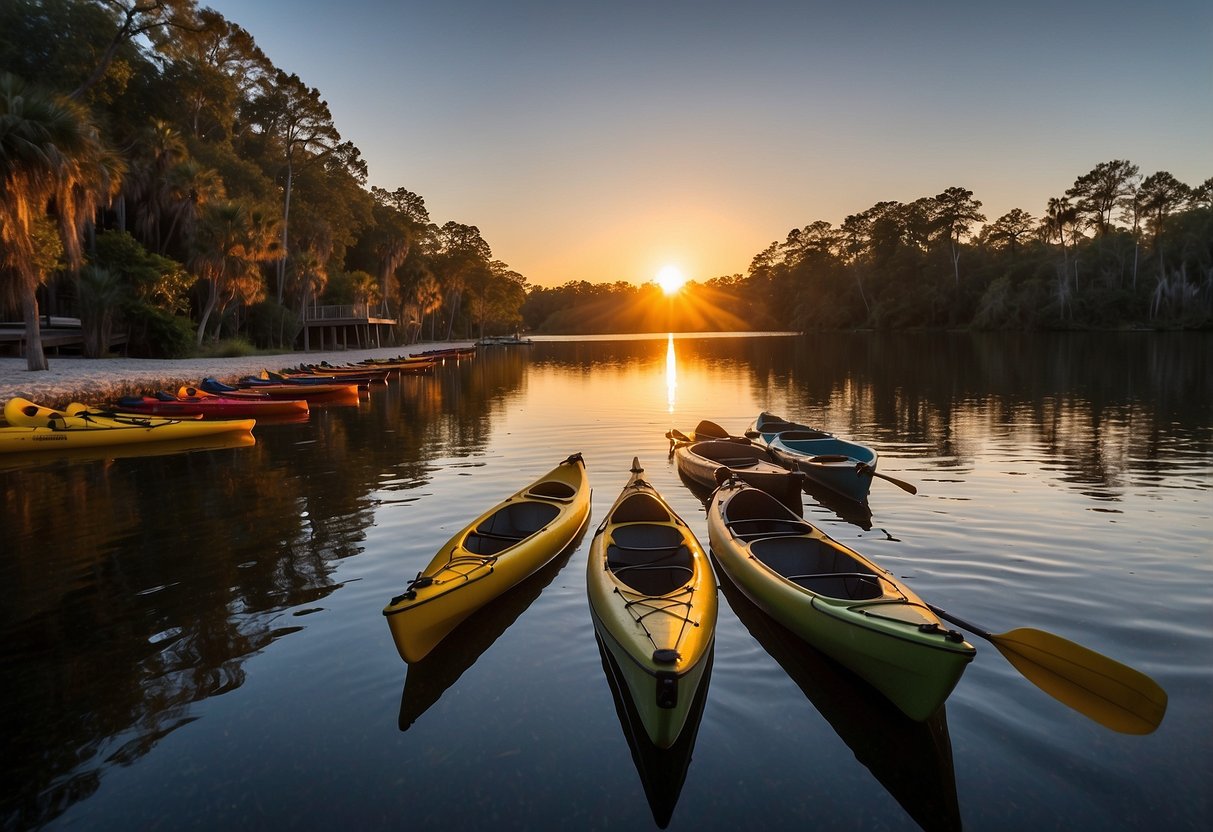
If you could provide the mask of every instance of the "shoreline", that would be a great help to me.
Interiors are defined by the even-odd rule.
[[[74,400],[93,405],[100,405],[125,395],[152,394],[159,390],[175,393],[180,385],[194,385],[207,376],[229,383],[243,376],[259,374],[262,369],[274,370],[301,363],[355,363],[367,358],[389,358],[435,349],[473,346],[475,341],[424,342],[403,346],[319,352],[293,352],[222,358],[156,359],[113,357],[95,359],[76,356],[48,356],[49,370],[29,372],[25,358],[0,357],[0,405],[17,395],[48,407],[62,408]]]

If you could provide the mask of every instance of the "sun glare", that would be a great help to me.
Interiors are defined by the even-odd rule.
[[[685,283],[686,279],[679,269],[672,265],[667,265],[660,270],[656,276],[655,281],[667,296],[675,294]]]

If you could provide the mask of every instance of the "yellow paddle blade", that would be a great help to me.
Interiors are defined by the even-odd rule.
[[[1160,725],[1167,707],[1167,694],[1154,680],[1142,673],[1094,651],[1048,632],[1029,628],[1019,628],[1003,634],[989,635],[989,639],[1022,675],[1046,693],[1102,725],[1118,732],[1130,734],[1150,734]]]

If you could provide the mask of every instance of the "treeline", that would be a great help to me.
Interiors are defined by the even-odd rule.
[[[793,230],[754,257],[747,272],[687,286],[670,313],[671,328],[679,330],[744,329],[819,330],[849,328],[906,329],[911,328],[1044,329],[1143,327],[1166,328],[1208,328],[1213,322],[1213,178],[1190,187],[1163,170],[1143,177],[1138,166],[1122,159],[1098,164],[1058,197],[1049,199],[1040,217],[1018,208],[988,222],[972,192],[957,186],[910,203],[882,202],[835,225],[821,220]],[[625,284],[606,286],[570,283],[554,289],[532,289],[522,313],[527,326],[543,332],[599,332],[598,322],[633,308],[635,291]]]
[[[33,339],[28,359],[33,370],[47,366],[37,337],[39,313],[81,317],[89,354],[103,354],[116,327],[128,332],[133,355],[186,355],[213,339],[237,337],[262,347],[294,345],[309,304],[357,304],[401,321],[400,340],[477,335],[488,326],[504,332],[518,328],[527,280],[496,259],[476,225],[432,221],[420,194],[367,186],[367,167],[357,147],[343,139],[319,90],[272,64],[245,29],[191,0],[5,0],[0,12],[0,319],[20,312]]]
[[[747,273],[713,278],[668,301],[654,285],[570,283],[556,288],[530,288],[525,277],[497,259],[476,225],[431,220],[423,197],[404,188],[367,187],[368,168],[356,145],[342,137],[319,90],[272,64],[246,30],[193,0],[5,0],[0,15],[0,320],[20,315],[30,336],[29,367],[47,367],[39,339],[39,313],[80,317],[89,355],[104,355],[115,331],[125,332],[131,354],[170,357],[190,354],[212,341],[233,337],[264,348],[296,345],[307,309],[319,304],[357,305],[399,322],[398,342],[528,330],[560,333],[690,330],[964,327],[998,328],[1207,327],[1213,319],[1213,179],[1192,187],[1161,171],[1143,177],[1136,165],[1120,160],[1099,164],[1035,216],[1018,208],[988,223],[971,191],[956,187],[911,203],[883,202],[834,226],[821,220],[793,230],[754,257]]]

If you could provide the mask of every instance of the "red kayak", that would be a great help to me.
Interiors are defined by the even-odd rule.
[[[309,411],[308,403],[304,400],[232,398],[210,394],[193,388],[181,388],[180,395],[174,397],[164,393],[157,396],[123,397],[114,403],[114,409],[123,412],[175,417],[200,415],[205,419],[284,417],[306,416]],[[193,394],[185,394],[188,389]]]

